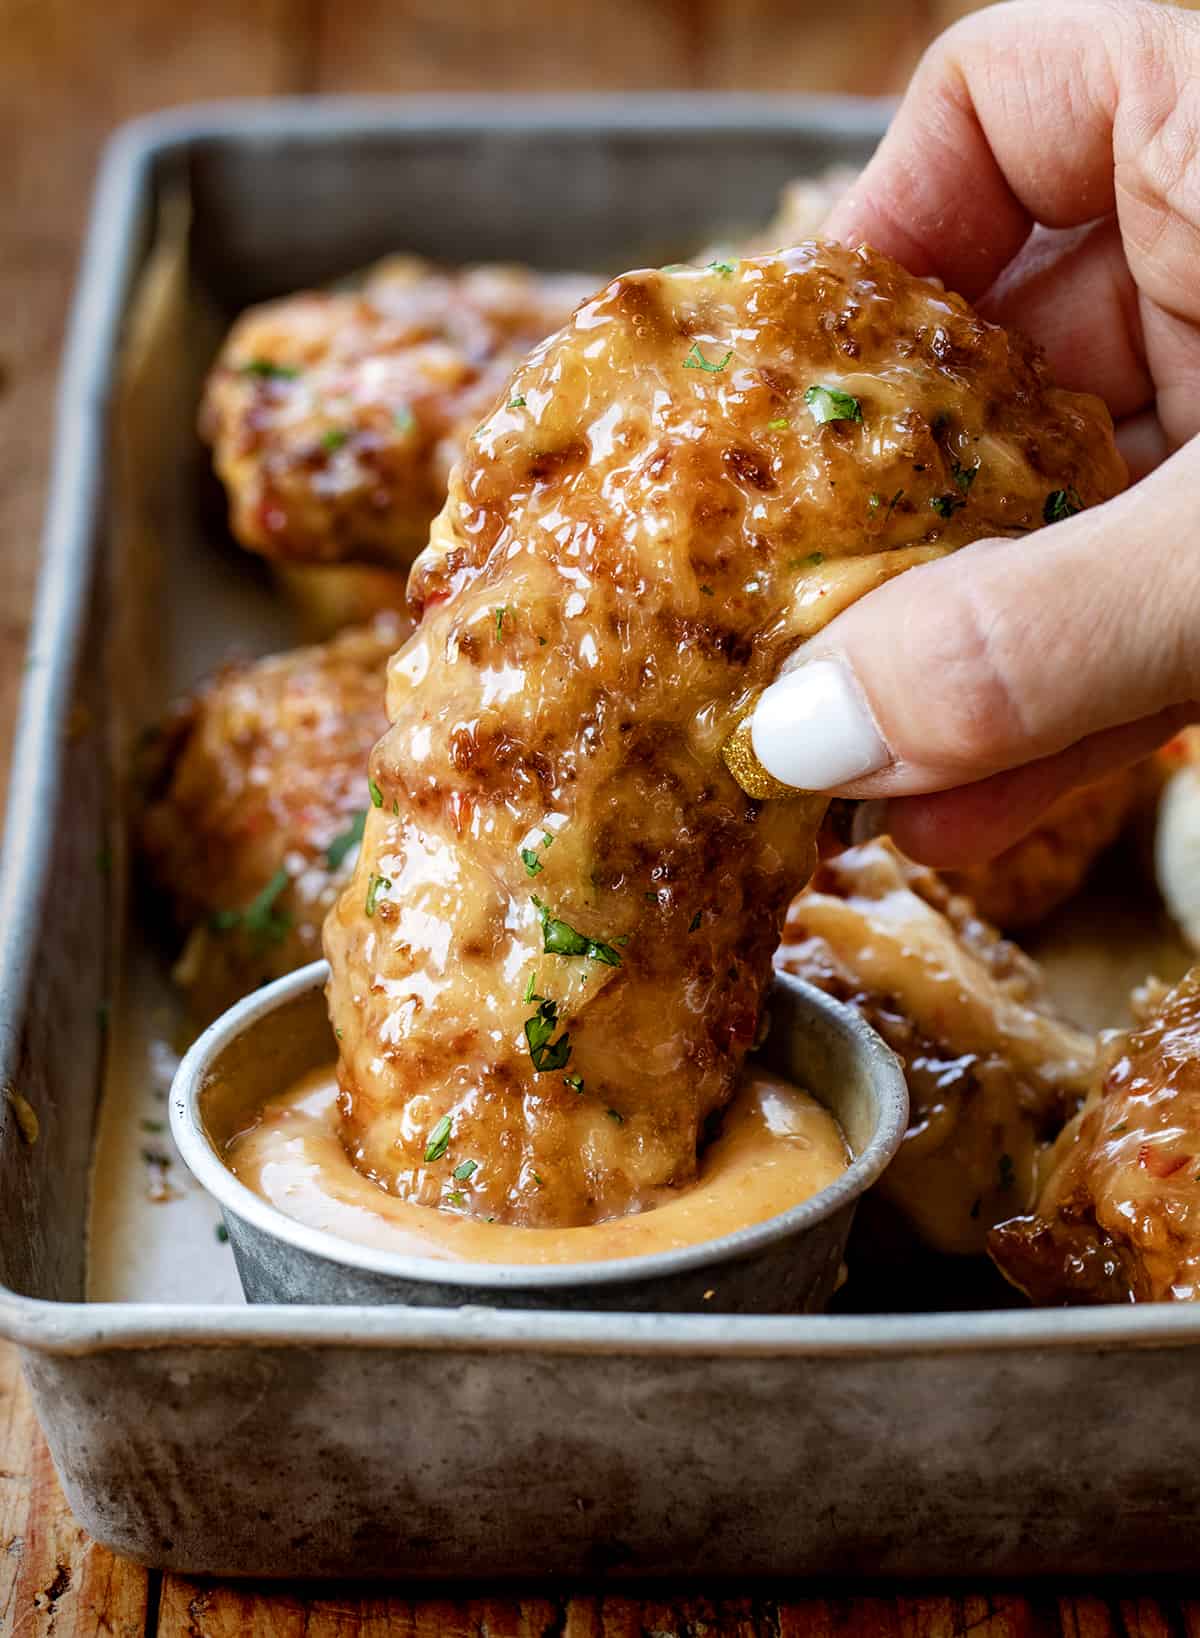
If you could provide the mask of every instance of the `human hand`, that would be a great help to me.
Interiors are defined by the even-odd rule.
[[[1110,406],[1136,484],[1111,502],[1020,539],[986,540],[896,578],[849,608],[797,654],[795,668],[763,695],[752,722],[755,751],[768,770],[789,784],[888,802],[870,814],[912,856],[948,867],[998,851],[1020,836],[1062,791],[1145,754],[1200,713],[1200,240],[1200,18],[1143,0],[1020,0],[979,13],[950,29],[929,51],[879,152],[827,225],[829,238],[869,243],[968,296],[989,319],[1022,329],[1043,347],[1059,385],[1100,394]]]

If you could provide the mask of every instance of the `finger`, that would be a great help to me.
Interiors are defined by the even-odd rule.
[[[1135,483],[1159,466],[1172,452],[1156,411],[1148,411],[1142,414],[1130,416],[1115,427],[1116,444],[1128,468],[1130,482]]]
[[[1200,714],[1196,702],[1189,702],[1145,721],[1094,735],[1061,753],[956,789],[931,795],[893,799],[874,815],[874,831],[890,834],[903,851],[918,861],[945,868],[956,868],[994,856],[1022,838],[1063,794],[1147,756]]]
[[[917,795],[973,782],[1064,750],[1090,735],[1139,721],[1200,695],[1200,556],[1192,497],[1200,480],[1200,448],[1194,442],[1116,500],[1019,540],[983,541],[898,577],[852,605],[798,652],[794,666],[762,695],[750,724],[755,751],[769,773],[791,785],[858,797]]]
[[[1115,219],[1111,216],[1076,229],[1036,229],[979,303],[980,314],[992,321],[1022,331],[1043,349],[1056,383],[1069,390],[1092,392],[1104,399],[1115,419],[1140,413],[1154,404],[1155,385],[1147,367],[1138,296]]]
[[[1116,211],[1131,254],[1134,276],[1143,292],[1177,311],[1193,311],[1197,298],[1191,275],[1198,187],[1189,170],[1196,150],[1193,84],[1200,62],[1200,25],[1194,17],[1141,0],[1067,0],[1050,8],[1039,0],[1023,0],[977,13],[949,29],[927,53],[877,154],[828,222],[829,236],[851,242],[867,240],[919,273],[933,272],[971,299],[982,295],[1021,248],[1033,224],[1073,228]]]

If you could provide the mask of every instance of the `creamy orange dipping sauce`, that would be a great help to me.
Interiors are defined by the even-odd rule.
[[[410,1203],[384,1191],[354,1168],[337,1135],[337,1083],[333,1065],[314,1071],[264,1105],[252,1124],[229,1140],[224,1157],[232,1172],[245,1184],[291,1218],[349,1241],[398,1254],[454,1260],[512,1264],[559,1264],[636,1257],[715,1239],[783,1212],[831,1184],[850,1163],[846,1142],[834,1117],[809,1094],[760,1074],[748,1075],[724,1117],[720,1133],[701,1155],[699,1177],[683,1190],[660,1190],[661,1201],[652,1209],[586,1226],[548,1229],[492,1223],[473,1217],[464,1209],[471,1180],[451,1180],[441,1209]],[[458,1190],[462,1206],[448,1199]]]

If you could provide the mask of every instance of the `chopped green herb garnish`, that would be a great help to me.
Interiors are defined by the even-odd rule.
[[[1047,497],[1043,509],[1043,523],[1048,524],[1057,523],[1077,514],[1084,509],[1082,501],[1075,487],[1071,486],[1064,489],[1052,491]]]
[[[709,270],[717,273],[726,278],[731,277],[736,270],[736,263],[722,260],[716,260],[708,264]]]
[[[447,1114],[440,1118],[430,1133],[425,1151],[424,1158],[427,1163],[433,1163],[444,1157],[448,1148],[452,1132],[451,1117]]]
[[[956,495],[946,493],[932,498],[930,503],[933,510],[944,519],[950,519],[955,513],[966,505],[965,499]]]
[[[656,904],[659,902],[659,896],[657,892],[649,891],[644,893],[644,898],[646,902]]]
[[[508,401],[507,407],[511,409],[525,408],[526,402],[524,395],[516,395]]]
[[[325,857],[327,865],[331,870],[336,870],[341,866],[349,852],[360,845],[363,837],[366,817],[366,811],[362,810],[356,814],[348,829],[336,836],[326,848]]]
[[[535,988],[537,979],[536,970],[530,972],[523,998],[524,1004],[529,1004],[536,998],[535,993]]]
[[[895,508],[906,492],[902,488],[897,490],[889,502],[884,520],[884,525],[886,526]]]
[[[144,1119],[140,1122],[140,1126],[143,1131],[153,1134],[162,1134],[165,1130],[165,1124],[161,1121]]]
[[[496,641],[502,641],[502,635],[503,619],[507,611],[506,606],[501,606],[494,609],[495,619],[495,625]]]
[[[542,839],[542,846],[548,849],[553,843],[555,839],[554,834],[547,832],[543,832]]]
[[[874,492],[869,496],[868,503],[868,509],[872,512],[876,512],[882,503],[882,497],[878,492]]]
[[[701,925],[702,913],[698,910],[692,919],[688,929],[689,933],[697,931]]]
[[[275,902],[290,884],[291,879],[286,869],[281,866],[257,896],[243,910],[218,910],[210,919],[210,924],[216,931],[228,931],[240,925],[259,943],[280,943],[292,926],[292,917],[286,913],[277,913],[274,909]]]
[[[851,395],[821,384],[813,384],[805,391],[804,400],[811,410],[816,421],[820,424],[839,421],[862,422],[863,418],[859,400]]]
[[[582,1095],[584,1091],[584,1082],[583,1077],[578,1074],[571,1074],[563,1077],[564,1084],[578,1094]]]
[[[349,433],[346,429],[338,428],[330,428],[323,436],[321,440],[322,447],[329,453],[335,452],[344,446],[349,438]]]
[[[544,1186],[544,1180],[536,1171],[531,1174],[535,1183],[539,1188]]]
[[[461,1190],[453,1190],[447,1197],[449,1203],[456,1207],[463,1207],[466,1203],[466,1198],[464,1194]]]
[[[339,1026],[335,1028],[335,1037],[339,1040],[343,1039],[344,1035],[344,1030]]]
[[[215,1226],[214,1234],[217,1242],[223,1245],[228,1243],[229,1239],[229,1233],[225,1223],[220,1223]]]
[[[544,952],[568,957],[581,956],[615,967],[621,966],[621,956],[612,945],[590,938],[582,934],[563,921],[552,916],[548,907],[534,895],[533,902],[538,911],[544,935]]]
[[[1000,1190],[1010,1190],[1015,1182],[1015,1167],[1011,1156],[1006,1153],[1002,1153],[999,1158],[998,1165],[998,1178]]]
[[[548,641],[546,637],[539,635],[538,640],[540,646],[546,646]]]
[[[414,414],[410,407],[404,405],[397,408],[393,413],[393,424],[397,430],[406,433],[413,430],[416,424]]]
[[[555,1001],[547,999],[542,1001],[535,1014],[525,1021],[524,1030],[530,1056],[536,1072],[541,1073],[565,1068],[569,1060],[571,1049],[569,1035],[564,1034],[556,1041],[550,1040],[558,1023],[558,1007]]]
[[[778,431],[790,429],[790,421],[785,417],[770,420],[767,424],[768,429]]]
[[[365,905],[365,913],[369,917],[374,915],[379,894],[388,891],[392,886],[392,880],[374,872],[370,875]]]
[[[704,595],[711,597],[715,595],[712,587],[705,584],[699,587],[700,592]]]
[[[383,804],[383,798],[382,791],[372,777],[368,777],[368,784],[372,805],[376,808],[382,808]]]
[[[955,459],[951,458],[951,465],[952,475],[957,486],[964,495],[968,493],[981,468],[981,462],[977,459],[972,467],[965,467]]]
[[[806,565],[815,566],[821,565],[824,561],[824,554],[820,552],[815,552],[808,555],[804,560]]]
[[[462,1181],[469,1180],[478,1168],[478,1163],[471,1158],[462,1162],[454,1168],[452,1175],[455,1180]]]
[[[726,368],[732,356],[732,349],[728,350],[720,362],[716,363],[711,362],[704,357],[700,350],[699,344],[694,342],[684,361],[684,368],[698,369],[710,373],[720,373]]]
[[[523,848],[519,852],[525,866],[528,876],[532,878],[542,871],[544,867],[535,849]]]
[[[240,373],[262,379],[296,379],[300,372],[295,368],[277,364],[268,359],[259,357],[251,360],[240,366]]]
[[[606,1115],[617,1124],[624,1124],[624,1118],[616,1109],[610,1108],[606,1110]]]

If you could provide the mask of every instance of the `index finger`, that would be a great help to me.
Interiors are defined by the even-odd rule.
[[[866,240],[918,274],[935,274],[971,300],[981,295],[1016,254],[1036,222],[1051,227],[1074,227],[1115,211],[1114,124],[1119,115],[1152,131],[1174,106],[1185,57],[1196,56],[1194,22],[1146,0],[1072,0],[1048,6],[1043,0],[1019,0],[975,14],[947,31],[926,55],[878,152],[827,224],[828,236],[850,243]]]

